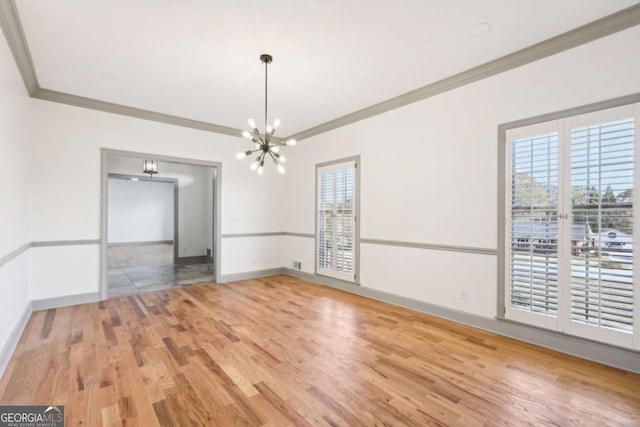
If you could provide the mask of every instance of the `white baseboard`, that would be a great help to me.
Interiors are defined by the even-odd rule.
[[[284,274],[286,269],[282,268],[272,268],[274,269],[269,269],[238,273],[223,275],[220,276],[218,283],[226,283],[236,281],[245,280],[279,274]]]
[[[81,304],[100,301],[100,296],[99,292],[93,292],[91,293],[79,294],[73,295],[49,298],[34,300],[31,301],[33,311],[45,310],[46,309],[57,308]]]
[[[0,351],[0,377],[2,376],[10,361],[24,331],[33,311],[31,301],[29,301],[23,313],[13,329],[9,337]]]

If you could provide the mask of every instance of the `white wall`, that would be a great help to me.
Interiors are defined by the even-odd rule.
[[[100,250],[98,245],[79,245],[71,246],[34,247],[29,250],[30,270],[30,299],[35,300],[91,293],[98,291],[96,275],[99,271]]]
[[[29,141],[28,129],[32,126],[31,117],[32,100],[28,97],[14,61],[4,37],[0,36],[0,199],[0,258],[4,257],[29,242],[28,225],[28,174],[27,145]],[[18,323],[29,303],[28,273],[29,263],[28,252],[24,252],[0,267],[0,350],[4,347],[11,333]]]
[[[212,248],[212,222],[214,221],[213,212],[210,207],[213,203],[212,195],[213,167],[159,161],[158,166],[159,172],[158,177],[178,179],[178,225],[179,257],[185,257],[206,255],[206,248]],[[142,176],[142,159],[133,157],[113,155],[108,158],[108,172],[113,173]]]
[[[111,178],[108,184],[108,243],[167,241],[172,241],[174,237],[174,186],[173,182],[151,181],[139,181]]]
[[[285,178],[269,168],[262,177],[248,170],[249,163],[236,160],[234,154],[248,148],[243,139],[48,102],[35,100],[32,114],[35,125],[29,152],[30,171],[29,176],[30,190],[31,241],[100,239],[101,148],[105,148],[221,162],[221,234],[281,231],[284,227],[280,211],[281,192]],[[99,268],[91,262],[90,272],[72,270],[71,247],[37,248],[42,256],[32,260],[32,290],[36,295],[63,296],[78,293],[98,292],[99,287]],[[271,248],[253,245],[250,240],[238,243],[243,246],[235,259],[227,256],[222,259],[221,274],[229,274],[233,264],[233,270],[252,271],[252,259],[256,258],[256,265],[264,265],[270,268],[280,267],[280,257],[273,261]]]
[[[254,237],[240,237],[223,239],[221,247],[222,262],[226,267],[226,274],[242,273],[282,267],[282,254],[283,236],[277,235],[276,236]],[[253,248],[251,252],[246,251],[247,247]],[[261,253],[261,257],[256,255]]]
[[[289,152],[286,199],[286,232],[314,233],[314,184],[315,164],[361,154],[361,238],[367,238],[497,249],[497,181],[498,125],[504,123],[634,93],[640,92],[640,56],[638,52],[640,28],[636,27],[577,48],[366,120],[302,141]],[[497,256],[361,244],[361,282],[363,286],[489,317],[497,315]],[[314,239],[286,236],[283,252],[283,265],[290,267],[293,259],[303,261],[303,271],[313,272]],[[462,286],[469,288],[469,300],[460,298]]]

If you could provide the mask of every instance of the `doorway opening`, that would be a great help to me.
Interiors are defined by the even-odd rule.
[[[210,282],[217,282],[219,278],[220,248],[219,224],[220,167],[219,163],[184,159],[162,156],[103,149],[103,169],[102,264],[101,299]],[[159,174],[151,176],[142,175],[142,162],[148,159],[156,160]]]

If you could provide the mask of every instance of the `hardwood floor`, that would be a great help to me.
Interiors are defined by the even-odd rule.
[[[640,376],[375,301],[282,275],[221,285],[201,285],[112,299],[106,302],[35,312],[0,383],[0,404],[65,404],[66,426],[298,425],[361,426],[386,425],[516,425],[630,425],[640,425]]]

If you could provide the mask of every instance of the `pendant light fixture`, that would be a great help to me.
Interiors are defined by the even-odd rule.
[[[240,160],[255,153],[259,153],[250,168],[262,176],[265,159],[272,159],[280,173],[284,173],[285,169],[283,165],[286,159],[279,152],[281,146],[292,146],[296,144],[296,139],[290,139],[284,142],[271,142],[272,137],[282,121],[276,117],[272,125],[268,125],[268,66],[273,60],[272,56],[268,54],[261,54],[260,61],[265,64],[265,106],[264,131],[261,135],[255,122],[251,117],[248,121],[251,131],[243,131],[242,136],[255,144],[255,149],[238,153],[236,157]]]
[[[143,160],[143,173],[148,174],[149,174],[152,179],[153,175],[158,173],[158,163],[154,160]]]

